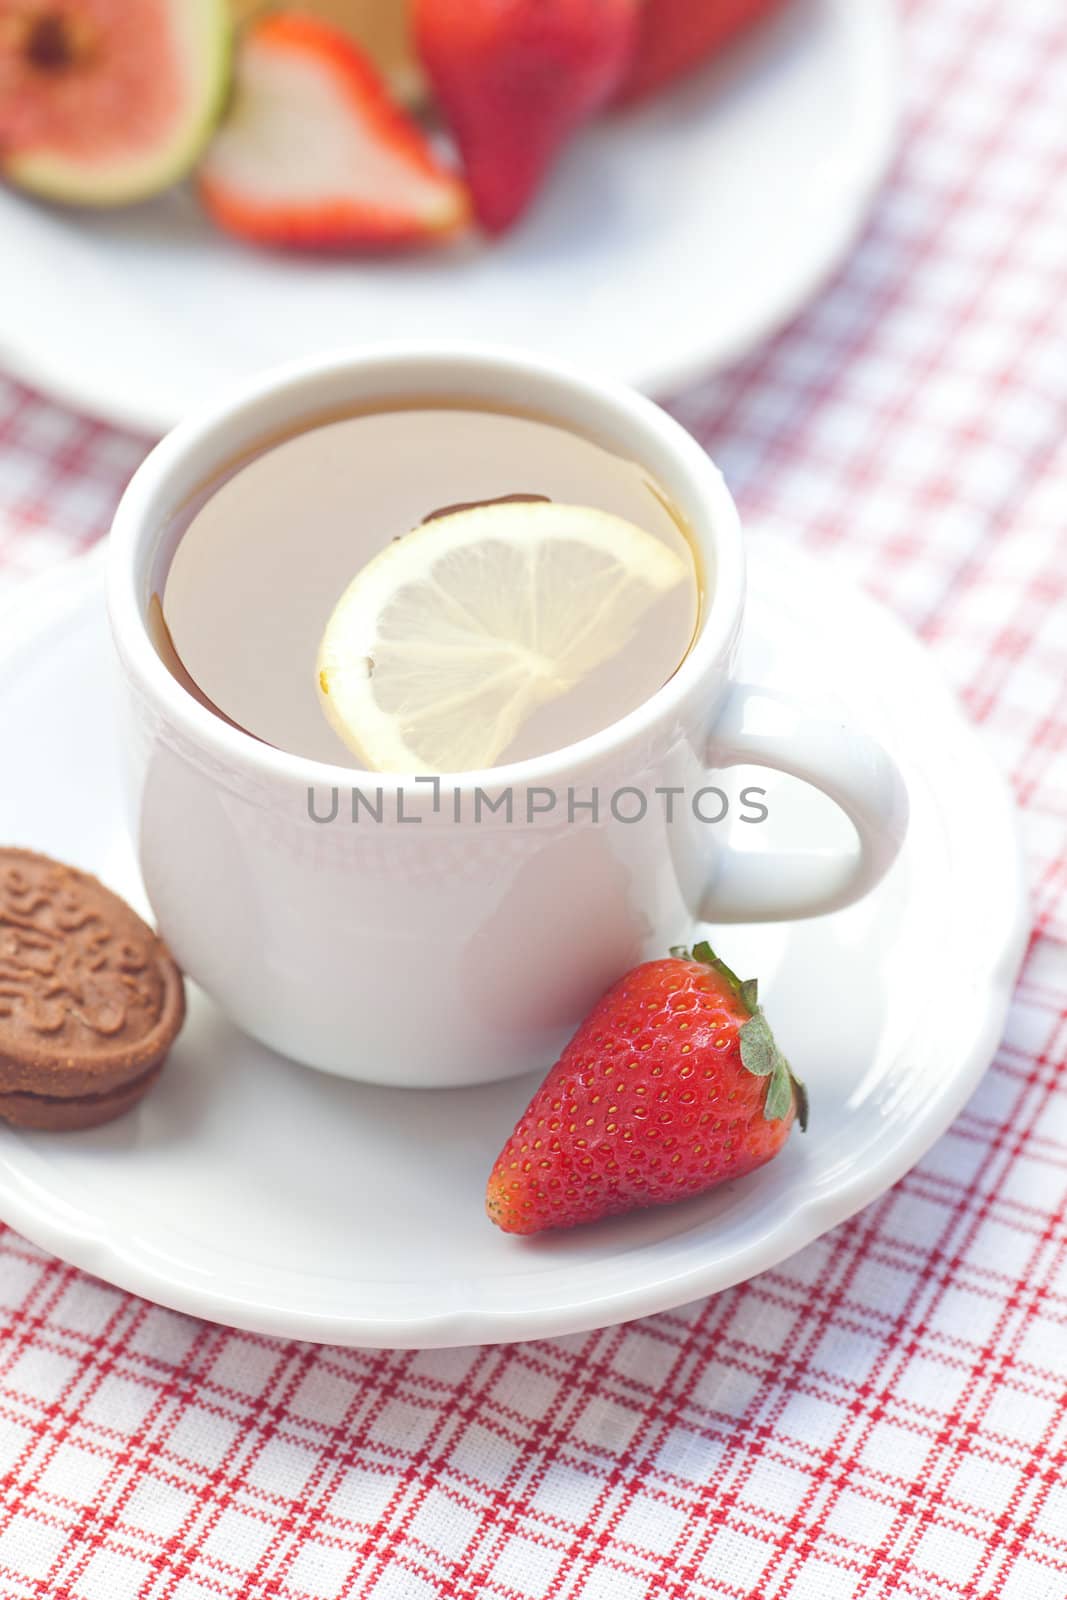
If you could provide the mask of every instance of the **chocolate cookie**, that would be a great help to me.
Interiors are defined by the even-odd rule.
[[[91,876],[27,850],[0,848],[0,1115],[17,1126],[63,1128],[92,1126],[118,1115],[136,1102],[154,1079],[185,1017],[183,978],[162,940],[121,900]]]
[[[7,1094],[0,1092],[0,1119],[20,1128],[47,1131],[75,1131],[91,1128],[113,1120],[135,1106],[159,1076],[162,1068],[157,1067],[129,1084],[103,1094],[69,1098],[19,1093]]]

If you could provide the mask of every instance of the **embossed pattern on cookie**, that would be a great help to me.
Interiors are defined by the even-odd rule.
[[[120,899],[91,876],[30,851],[0,848],[0,1093],[64,1098],[107,1095],[149,1075],[162,1061],[184,1018],[184,992],[180,973],[161,939]]]

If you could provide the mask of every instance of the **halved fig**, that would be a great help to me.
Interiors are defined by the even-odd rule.
[[[176,182],[194,165],[224,106],[230,76],[231,24],[227,0],[0,0],[0,174],[15,186],[53,201],[101,207],[118,206],[147,198]]]

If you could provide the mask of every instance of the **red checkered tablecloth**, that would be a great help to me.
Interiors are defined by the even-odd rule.
[[[916,0],[905,10],[905,138],[898,162],[854,257],[797,323],[741,366],[672,403],[726,469],[755,540],[768,527],[825,555],[905,617],[927,641],[1011,776],[1022,813],[1034,896],[1035,930],[1006,1038],[993,1068],[949,1133],[895,1190],[779,1268],[713,1299],[619,1329],[522,1346],[395,1354],[324,1349],[244,1335],[165,1312],[72,1270],[8,1231],[0,1236],[0,1594],[3,1600],[670,1600],[872,1600],[898,1594],[921,1600],[1064,1600],[1067,1595],[1067,727],[1067,15],[1061,0]],[[96,540],[146,443],[70,414],[0,379],[0,590]]]

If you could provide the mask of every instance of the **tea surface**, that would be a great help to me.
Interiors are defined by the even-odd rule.
[[[673,674],[689,649],[700,614],[700,587],[691,545],[665,497],[641,467],[562,427],[524,416],[436,405],[356,415],[313,426],[265,449],[203,492],[189,510],[166,580],[161,607],[174,649],[202,697],[237,726],[280,749],[327,762],[357,767],[360,763],[323,716],[316,689],[315,658],[326,621],[351,578],[382,548],[443,509],[518,496],[600,508],[625,518],[661,540],[683,559],[688,577],[646,611],[619,650],[568,693],[532,712],[500,759],[508,763],[557,749],[607,726],[643,702]]]

